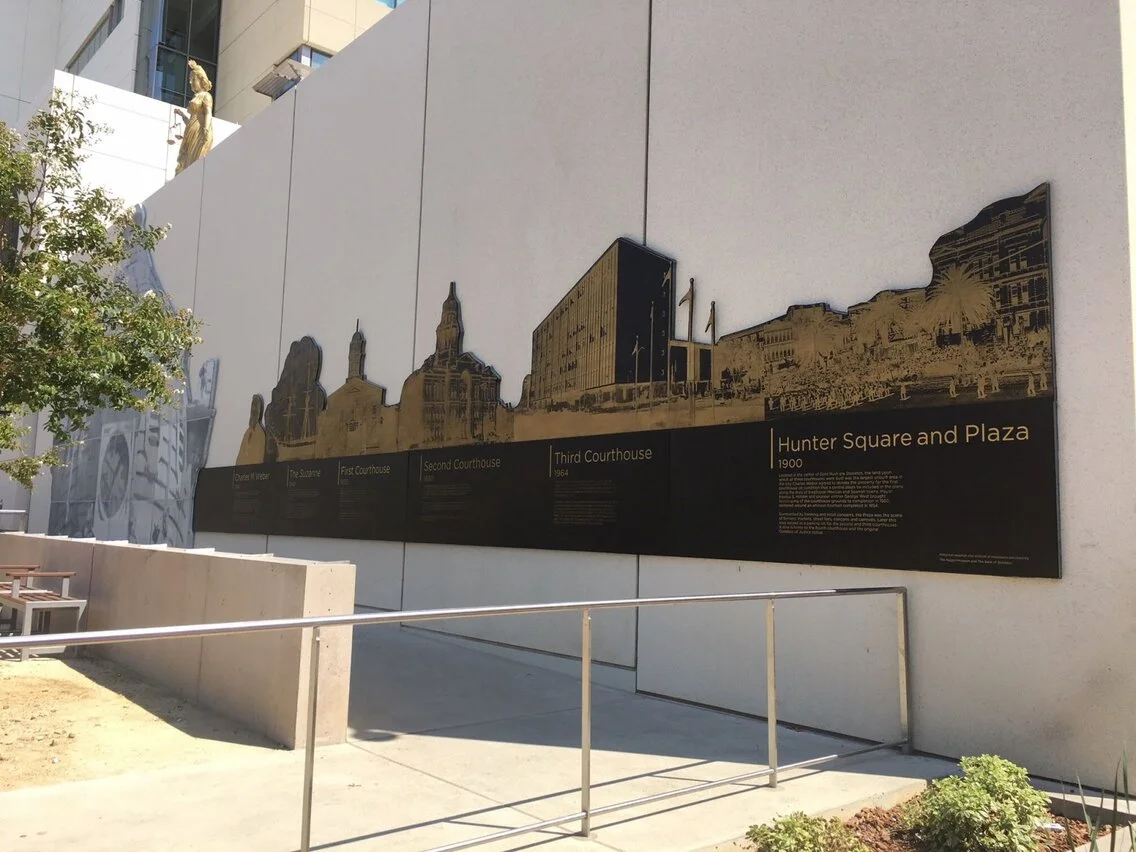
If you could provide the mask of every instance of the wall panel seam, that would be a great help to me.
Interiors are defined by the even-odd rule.
[[[648,199],[649,189],[649,159],[650,137],[651,87],[652,62],[653,24],[653,0],[648,0],[647,13],[647,42],[646,75],[645,118],[644,154],[643,193],[643,246],[647,245]]]
[[[415,369],[417,346],[417,332],[422,252],[422,235],[424,196],[426,142],[427,136],[430,51],[432,19],[432,0],[427,0],[427,25],[425,58],[422,139],[420,162],[420,186],[418,220],[417,255],[416,263],[414,309],[412,325],[412,343],[410,363],[411,372]]]
[[[288,258],[290,243],[290,217],[293,186],[295,137],[296,121],[299,93],[294,90],[291,135],[289,154],[289,169],[285,227],[279,322],[277,348],[277,362],[275,376],[279,377],[282,367],[282,354],[284,322],[286,306]]]

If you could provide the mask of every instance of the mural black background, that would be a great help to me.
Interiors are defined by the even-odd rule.
[[[721,426],[479,446],[349,458],[202,470],[195,493],[195,529],[200,532],[245,533],[683,556],[977,574],[1055,578],[1060,576],[1053,398],[1040,398],[935,408],[844,413]],[[885,470],[900,486],[859,516],[895,515],[894,525],[870,531],[783,532],[778,490],[808,474],[867,473]],[[844,450],[843,436],[910,433],[959,427],[959,444]],[[1029,439],[1004,442],[964,441],[966,425],[1028,427]],[[831,450],[771,453],[771,440],[835,437]],[[387,474],[358,477],[341,486],[341,469],[390,466]],[[586,463],[584,453],[612,453],[635,461]],[[803,509],[808,518],[849,512],[847,505]]]

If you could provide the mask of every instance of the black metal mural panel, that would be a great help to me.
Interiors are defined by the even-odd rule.
[[[409,459],[406,453],[335,459],[334,534],[325,537],[403,541],[406,537],[407,483]]]
[[[517,500],[518,487],[530,480],[532,469],[541,467],[539,448],[525,445],[512,445],[415,452],[411,453],[407,517],[407,541],[499,546],[506,541],[516,542],[515,546],[530,546],[532,525],[540,518],[536,503]]]
[[[1052,399],[1021,399],[986,405],[922,408],[687,429],[470,448],[202,471],[197,489],[197,529],[205,531],[703,557],[1029,577],[1060,577]]]
[[[243,534],[268,534],[274,522],[283,490],[283,467],[275,465],[260,465],[245,467],[206,468],[199,471],[194,496],[194,529],[198,531]]]
[[[672,432],[672,512],[669,525],[669,553],[680,555],[1012,576],[1059,577],[1053,402],[1049,398],[947,408],[896,410]]]
[[[358,323],[349,343],[346,375],[337,389],[324,390],[322,348],[311,336],[292,342],[268,402],[255,393],[234,468],[204,470],[196,494],[196,530],[703,557],[1049,578],[1060,577],[1049,184],[994,202],[931,245],[929,282],[879,290],[879,282],[862,282],[858,302],[835,308],[823,302],[768,306],[765,318],[724,318],[715,299],[700,311],[695,278],[680,285],[676,261],[623,237],[610,244],[529,332],[518,332],[517,346],[531,346],[530,371],[507,378],[465,347],[465,325],[456,281],[446,286],[432,350],[405,379],[396,403],[366,373],[367,340]]]

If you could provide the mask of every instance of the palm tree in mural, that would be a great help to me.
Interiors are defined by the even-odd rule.
[[[796,358],[799,364],[805,367],[812,366],[829,354],[836,348],[839,332],[835,315],[821,307],[816,309],[807,309],[796,312],[792,318],[794,329],[794,345]]]
[[[934,281],[931,293],[922,312],[922,327],[935,337],[942,333],[948,335],[959,335],[960,339],[968,332],[985,326],[994,318],[996,310],[994,291],[991,285],[983,281],[968,267],[953,265],[942,272]]]
[[[893,335],[903,336],[909,332],[912,321],[912,316],[905,300],[895,293],[883,292],[873,299],[863,311],[857,314],[854,323],[857,339],[865,350],[871,349],[878,342],[887,343]]]

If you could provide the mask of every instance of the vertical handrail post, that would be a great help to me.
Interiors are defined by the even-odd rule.
[[[581,810],[583,814],[581,821],[581,835],[586,838],[590,836],[590,804],[591,710],[591,669],[592,651],[590,610],[584,609],[582,613],[581,670]]]
[[[317,626],[312,631],[310,655],[307,730],[305,748],[304,786],[302,809],[302,822],[300,852],[310,852],[312,807],[316,735],[317,708],[321,628]]]
[[[913,749],[911,726],[910,667],[908,611],[907,588],[897,594],[898,668],[900,730],[904,753],[910,754]]]
[[[774,788],[778,787],[778,762],[776,677],[775,606],[771,598],[767,601],[766,614],[766,639],[767,653],[766,664],[767,686],[768,761],[771,770],[770,779],[770,787]]]

